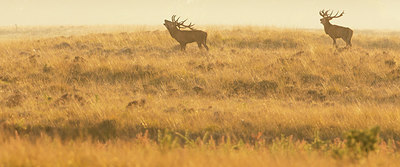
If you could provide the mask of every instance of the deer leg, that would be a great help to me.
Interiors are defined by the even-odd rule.
[[[348,42],[349,47],[352,47],[352,44],[350,39]]]
[[[202,45],[206,48],[207,52],[209,49],[206,43],[206,39],[205,39],[202,44],[204,44]]]
[[[208,46],[204,43],[203,45],[206,49],[208,52],[209,50]]]
[[[351,45],[351,39],[348,38],[348,37],[344,37],[341,39],[344,39],[342,40],[346,42],[346,48],[347,48],[351,47],[352,43]]]
[[[349,38],[349,40],[348,38],[346,42],[348,47],[352,47],[351,38]]]
[[[197,42],[199,49],[203,48],[202,47],[202,43],[201,42]]]
[[[348,40],[345,40],[346,44],[346,48],[352,47],[351,46],[351,45]]]
[[[351,41],[351,39],[353,35],[353,31],[351,30],[349,30],[347,38],[347,43],[350,48],[352,46]]]
[[[186,47],[186,44],[182,43],[179,45],[181,46],[181,50],[184,51],[185,51]]]
[[[331,38],[333,39],[333,43],[334,47],[338,48],[337,44],[336,43],[336,39],[335,38]]]

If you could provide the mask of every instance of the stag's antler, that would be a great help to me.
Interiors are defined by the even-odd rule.
[[[191,23],[188,25],[184,25],[184,24],[187,20],[187,19],[183,21],[179,22],[180,16],[179,18],[175,20],[176,16],[177,15],[173,15],[171,19],[171,21],[175,23],[177,27],[177,28],[181,29],[182,28],[188,28],[192,30],[194,30],[193,26],[195,25]]]
[[[173,15],[171,19],[172,22],[175,22],[175,19],[176,15]]]
[[[329,16],[331,18],[338,18],[343,16],[344,12],[344,11],[339,15],[338,16],[339,12],[339,11],[334,15],[336,16],[332,16],[332,12]]]
[[[339,11],[334,15],[336,16],[332,16],[333,12],[332,10],[329,15],[328,12],[331,10],[324,11],[326,10],[323,10],[319,12],[320,15],[325,18],[330,18],[330,19],[334,18],[338,18],[342,16],[343,16],[344,12],[344,11],[339,15],[338,16],[339,12]]]
[[[323,10],[318,13],[323,17],[328,17],[327,12],[330,10],[327,11]]]
[[[195,28],[193,28],[194,24],[190,23],[189,25],[184,25],[184,24],[187,19],[183,21],[177,24],[177,25],[179,29],[184,28],[188,28],[192,30]]]

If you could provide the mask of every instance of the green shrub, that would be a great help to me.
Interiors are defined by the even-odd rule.
[[[377,126],[367,130],[352,130],[346,133],[345,134],[345,147],[341,149],[337,149],[333,150],[334,152],[334,156],[337,157],[342,158],[345,156],[347,156],[352,159],[355,160],[359,159],[363,157],[367,157],[369,153],[375,151],[379,138],[380,127],[378,126]]]

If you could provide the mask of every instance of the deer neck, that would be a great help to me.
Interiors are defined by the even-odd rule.
[[[332,26],[332,24],[328,21],[327,23],[323,24],[324,26],[325,33],[328,34],[329,30]]]
[[[177,34],[179,34],[181,31],[180,30],[176,28],[171,28],[173,29],[169,30],[170,35],[174,38],[176,38]]]

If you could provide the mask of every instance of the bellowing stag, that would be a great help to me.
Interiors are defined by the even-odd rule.
[[[343,16],[344,12],[343,12],[339,15],[338,16],[339,12],[337,12],[335,16],[332,16],[333,12],[333,11],[329,14],[328,15],[329,10],[327,11],[323,10],[318,13],[324,18],[320,19],[320,20],[324,27],[325,33],[329,35],[333,40],[333,44],[337,49],[336,40],[338,38],[339,38],[343,39],[346,43],[346,47],[352,47],[351,40],[353,33],[353,31],[349,28],[336,25],[332,25],[329,21],[334,18],[338,18],[342,16]]]
[[[195,25],[191,23],[188,25],[184,25],[184,24],[187,19],[183,21],[179,22],[179,18],[175,20],[176,15],[172,15],[171,21],[167,20],[165,20],[164,26],[167,28],[170,34],[174,39],[180,43],[181,49],[181,50],[185,50],[186,46],[186,44],[194,42],[197,42],[199,48],[203,47],[202,46],[202,45],[208,50],[209,50],[208,46],[206,44],[207,37],[207,33],[203,31],[199,30],[196,30],[192,27]],[[181,30],[181,28],[188,28],[191,30]]]

